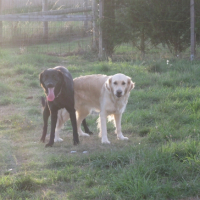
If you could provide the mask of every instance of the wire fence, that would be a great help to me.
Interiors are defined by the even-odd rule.
[[[1,47],[18,47],[22,50],[32,50],[40,52],[44,52],[50,54],[56,54],[63,55],[80,53],[91,48],[92,38],[92,20],[87,20],[81,21],[80,14],[86,16],[91,14],[91,11],[87,13],[72,13],[66,16],[70,19],[59,19],[60,15],[56,16],[51,14],[52,20],[45,21],[39,20],[40,13],[43,9],[43,5],[41,4],[45,1],[37,0],[1,0],[1,12],[2,16],[5,16],[6,20],[2,21],[1,28]],[[61,12],[67,9],[75,9],[88,7],[92,4],[91,0],[59,0],[55,1],[51,0],[48,0],[47,9],[49,11],[57,11]],[[48,40],[44,40],[44,27],[45,22],[48,23],[47,33],[48,35]],[[69,15],[76,17],[75,20],[69,18]],[[34,20],[29,15],[34,15]],[[22,19],[24,18],[29,16],[30,18]],[[55,19],[53,18],[58,17]]]
[[[11,11],[26,12],[29,8],[32,12],[34,9],[36,10],[40,8],[42,8],[42,0],[1,0],[2,2],[2,12],[6,13]],[[62,9],[67,7],[69,8],[80,7],[84,6],[85,2],[86,1],[80,0],[48,0],[49,8],[52,10],[59,9],[57,8]]]

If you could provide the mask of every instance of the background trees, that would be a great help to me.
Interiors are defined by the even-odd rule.
[[[170,52],[176,55],[185,50],[190,46],[190,2],[183,0],[114,0],[109,1],[105,1],[105,8],[104,19],[102,24],[104,36],[103,38],[105,51],[110,55],[114,50],[115,46],[125,42],[129,42],[138,48],[141,52],[142,57],[144,57],[146,50],[146,44],[150,43],[153,45],[164,44],[170,51]],[[197,42],[199,41],[199,33],[200,23],[199,16],[200,4],[198,0],[195,1],[196,18],[196,22]]]

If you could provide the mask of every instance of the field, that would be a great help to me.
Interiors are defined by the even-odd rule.
[[[0,56],[0,175],[0,199],[4,200],[11,199],[36,199],[81,200],[85,199],[98,200],[133,200],[150,199],[154,200],[171,199],[183,200],[188,199],[194,200],[199,199],[200,191],[200,89],[200,61],[192,62],[186,60],[172,59],[167,63],[166,59],[128,62],[101,62],[88,60],[88,56],[74,56],[63,57],[49,56],[43,53],[38,54],[31,52],[21,52],[16,49],[0,49]],[[118,141],[114,132],[113,124],[108,123],[108,137],[111,142],[110,146],[101,143],[96,126],[97,115],[92,115],[87,118],[88,125],[95,134],[89,137],[80,137],[80,145],[73,147],[71,123],[67,122],[61,134],[64,141],[56,144],[51,148],[44,148],[45,144],[39,142],[42,132],[42,108],[39,98],[45,94],[39,84],[39,74],[43,69],[63,64],[69,69],[73,77],[82,75],[98,73],[110,75],[121,72],[131,77],[136,86],[132,92],[125,112],[122,119],[122,129],[125,136],[129,137],[129,141]]]

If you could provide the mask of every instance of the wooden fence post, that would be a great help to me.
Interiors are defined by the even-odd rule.
[[[45,43],[49,42],[48,41],[48,21],[44,21],[46,22],[43,22],[43,38]],[[48,11],[48,0],[42,0],[42,10],[43,12]]]
[[[88,20],[85,20],[84,23],[84,28],[86,32],[88,29]],[[84,7],[87,8],[88,6],[88,0],[84,0]],[[85,14],[86,17],[88,17],[87,11]]]
[[[100,20],[99,29],[99,56],[98,54],[99,59],[102,59],[103,57],[103,45],[102,32],[101,23],[103,19],[103,8],[104,0],[99,0],[99,22]]]
[[[191,31],[190,29],[191,33],[191,51],[190,60],[193,61],[195,56],[195,15],[194,4],[194,0],[190,0],[190,27]]]
[[[3,32],[3,23],[4,22],[0,21],[0,45],[1,45],[3,41],[2,42]],[[0,14],[2,14],[2,0],[0,0]]]
[[[97,19],[97,12],[98,12],[97,8],[97,4],[96,0],[93,0],[92,3],[92,7],[93,21],[93,45],[92,43],[93,47],[92,46],[93,50],[97,50],[97,42],[98,38],[97,33],[97,23],[96,25]]]

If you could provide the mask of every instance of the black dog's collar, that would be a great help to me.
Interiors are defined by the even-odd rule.
[[[60,95],[62,91],[62,86],[60,90],[60,91],[56,97],[54,98],[58,98]]]
[[[59,92],[55,98],[58,98],[62,92],[63,85],[63,83]]]

